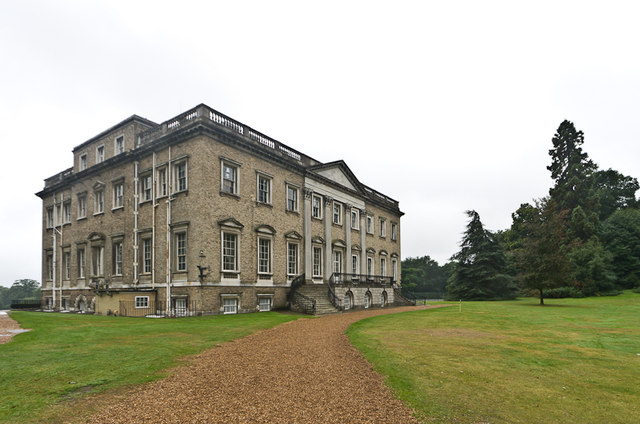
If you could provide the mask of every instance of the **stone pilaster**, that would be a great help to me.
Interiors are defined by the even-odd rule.
[[[303,208],[304,252],[304,267],[305,279],[307,282],[311,282],[313,278],[313,262],[312,239],[311,223],[312,205],[312,191],[307,188],[303,189],[304,199]]]
[[[324,197],[325,209],[324,218],[325,242],[324,280],[328,281],[331,276],[332,272],[332,219],[333,215],[332,210],[333,198],[326,196]]]

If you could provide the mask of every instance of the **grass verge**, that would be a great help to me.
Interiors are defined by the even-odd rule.
[[[205,349],[300,317],[273,312],[207,317],[171,319],[148,319],[69,314],[50,314],[30,312],[14,312],[10,315],[24,328],[33,330],[16,336],[11,342],[0,346],[0,422],[49,422],[55,411],[53,407],[84,396],[123,386],[142,383],[162,378],[167,369],[177,364],[178,359]]]
[[[538,306],[535,299],[498,302],[466,302],[459,313],[458,306],[370,318],[354,324],[347,333],[351,341],[386,379],[396,395],[414,408],[419,419],[425,422],[490,423],[549,423],[553,422],[586,423],[619,423],[640,422],[640,295],[628,291],[617,297],[574,299],[549,299],[546,306]]]

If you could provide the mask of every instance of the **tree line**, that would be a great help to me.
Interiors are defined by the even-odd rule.
[[[613,169],[601,170],[582,148],[585,135],[566,119],[560,125],[552,139],[552,148],[548,151],[552,161],[548,167],[553,183],[547,196],[521,205],[512,215],[511,228],[493,233],[485,228],[478,213],[473,210],[466,211],[469,221],[460,244],[460,251],[453,255],[450,262],[442,266],[428,257],[407,259],[403,261],[402,276],[404,290],[409,293],[438,288],[447,299],[485,300],[492,299],[509,299],[521,294],[538,296],[542,305],[545,297],[574,297],[615,294],[622,290],[636,287],[640,282],[640,206],[635,194],[640,187],[636,178],[624,175]]]
[[[0,309],[9,309],[12,301],[23,300],[29,300],[40,301],[41,295],[40,285],[37,281],[29,279],[21,279],[15,281],[10,288],[0,286]]]

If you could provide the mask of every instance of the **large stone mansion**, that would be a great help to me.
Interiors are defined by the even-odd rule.
[[[213,314],[261,311],[287,307],[313,313],[368,307],[382,307],[399,301],[400,251],[400,209],[397,201],[361,183],[343,161],[322,163],[202,104],[161,124],[133,115],[73,149],[74,166],[45,180],[45,188],[37,194],[43,201],[43,224],[42,281],[43,307],[52,310],[81,311],[132,316]]]

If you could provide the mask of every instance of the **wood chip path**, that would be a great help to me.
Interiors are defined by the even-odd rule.
[[[93,423],[401,423],[417,423],[408,407],[394,397],[384,384],[382,378],[350,343],[344,333],[351,324],[364,318],[377,315],[424,309],[429,307],[400,307],[332,315],[289,322],[207,350],[195,356],[184,366],[175,368],[167,378],[137,387],[123,395],[116,395],[95,415],[86,422]]]
[[[6,311],[0,311],[0,345],[9,342],[15,335],[19,333],[28,330],[22,330],[18,323],[9,317]]]

